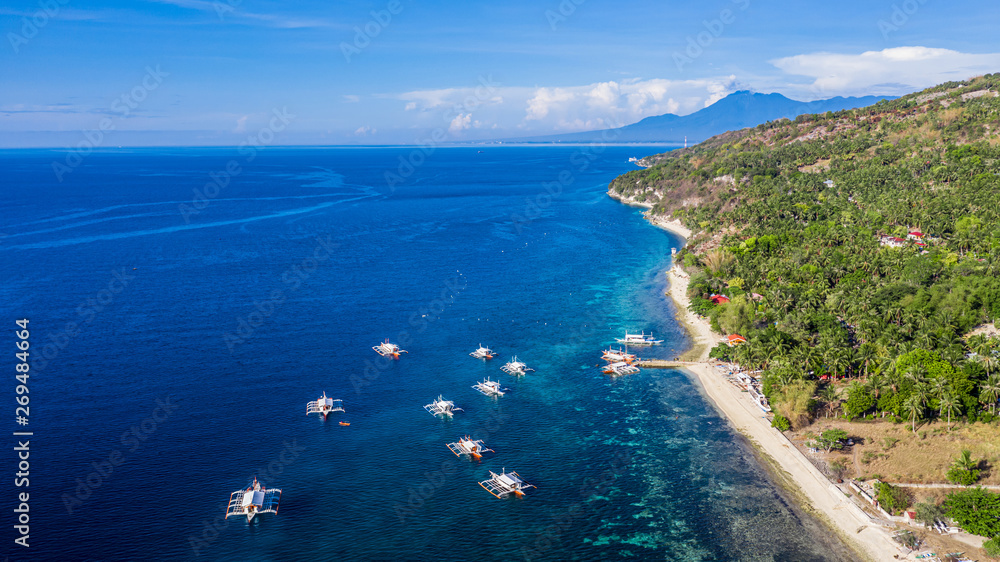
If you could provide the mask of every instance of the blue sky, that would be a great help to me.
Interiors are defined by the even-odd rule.
[[[413,144],[435,135],[449,141],[513,137],[592,129],[629,123],[651,115],[693,112],[738,89],[781,93],[799,100],[866,94],[899,95],[944,81],[1000,71],[1000,6],[995,2],[944,2],[940,0],[878,0],[816,3],[754,0],[711,0],[697,3],[578,0],[507,1],[476,4],[405,0],[283,3],[263,0],[171,0],[85,3],[77,0],[8,0],[0,11],[0,146],[71,146],[103,127],[101,144],[233,145],[270,127],[264,138],[276,144]]]

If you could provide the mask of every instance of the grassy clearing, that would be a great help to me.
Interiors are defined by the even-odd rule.
[[[845,477],[856,478],[878,476],[889,482],[920,483],[947,483],[946,473],[953,460],[965,449],[971,450],[973,460],[985,460],[988,465],[980,480],[979,484],[1000,485],[1000,430],[996,423],[955,424],[950,432],[945,422],[919,424],[915,435],[908,423],[876,422],[851,422],[839,419],[830,418],[818,420],[809,426],[793,432],[792,437],[797,443],[808,440],[807,435],[818,435],[827,429],[844,429],[856,444],[843,450],[818,455],[828,463],[841,459],[846,459],[848,470]]]

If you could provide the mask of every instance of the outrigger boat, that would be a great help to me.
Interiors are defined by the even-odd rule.
[[[424,406],[425,411],[426,410],[434,416],[451,417],[454,411],[463,411],[462,408],[456,407],[452,401],[447,401],[443,399],[442,395],[439,395],[435,401],[430,404]]]
[[[516,472],[506,472],[505,468],[500,475],[490,471],[491,478],[478,483],[481,486],[497,498],[502,499],[511,494],[521,497],[524,495],[524,490],[531,488],[535,488],[535,486],[524,482]]]
[[[631,365],[625,362],[613,362],[603,368],[603,373],[610,375],[617,376],[632,374],[640,372],[639,368],[633,365]]]
[[[321,397],[316,400],[307,403],[307,415],[316,413],[321,414],[324,418],[331,412],[343,412],[345,411],[342,405],[342,400],[326,398],[325,391]]]
[[[623,362],[631,364],[638,359],[636,355],[627,353],[627,351],[620,349],[616,350],[608,348],[610,349],[603,351],[602,359],[613,363],[616,362]]]
[[[484,395],[496,397],[503,396],[504,392],[500,385],[499,381],[493,381],[488,378],[478,383],[472,387]]]
[[[384,342],[371,348],[383,357],[390,357],[398,360],[400,353],[408,353],[407,351],[401,350],[397,344],[391,343],[386,339]]]
[[[448,443],[447,446],[457,457],[465,454],[469,455],[471,459],[479,460],[485,452],[495,452],[491,449],[486,447],[482,440],[472,440],[470,436],[461,437],[458,442],[452,443]]]
[[[281,490],[276,488],[267,489],[258,482],[255,476],[252,484],[247,488],[233,492],[227,509],[226,518],[236,515],[245,515],[249,523],[257,513],[278,513]]]
[[[525,363],[519,361],[515,355],[512,360],[501,367],[503,371],[511,375],[517,376],[521,376],[525,375],[527,371],[534,371],[534,369],[528,368]]]
[[[473,358],[488,360],[486,359],[491,359],[496,355],[491,349],[484,347],[480,344],[479,348],[470,354]]]
[[[638,334],[630,334],[626,331],[624,338],[616,338],[616,341],[621,344],[628,345],[656,345],[662,343],[663,340],[653,340],[653,334],[645,335],[644,332]]]

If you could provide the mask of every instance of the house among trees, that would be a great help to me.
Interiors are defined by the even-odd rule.
[[[731,302],[729,298],[723,295],[714,294],[710,296],[711,303],[718,305],[727,303]]]
[[[925,235],[919,231],[913,231],[908,233],[907,238],[909,240],[915,240],[919,241],[922,240]]]
[[[881,245],[886,246],[897,248],[905,246],[906,240],[892,236],[882,236],[880,241]]]
[[[729,334],[726,342],[730,347],[734,347],[739,344],[746,343],[746,339],[741,336],[742,335],[736,334]]]

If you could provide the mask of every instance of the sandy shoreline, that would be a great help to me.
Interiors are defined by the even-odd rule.
[[[770,423],[748,395],[727,381],[709,360],[710,350],[723,339],[721,335],[712,332],[707,319],[700,318],[688,309],[689,301],[686,295],[690,277],[675,263],[668,273],[669,295],[677,306],[677,319],[684,325],[692,339],[692,348],[684,354],[684,359],[700,363],[685,368],[698,380],[706,395],[734,428],[748,438],[798,490],[812,512],[829,526],[857,551],[868,559],[881,562],[906,558],[886,530],[873,524],[870,518],[818,470],[777,430],[771,427]],[[692,233],[676,221],[649,219],[652,223],[685,238]]]

